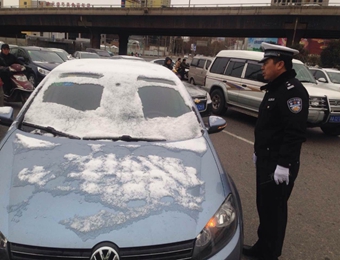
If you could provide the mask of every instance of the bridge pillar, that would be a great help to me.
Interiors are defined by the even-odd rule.
[[[99,31],[95,30],[91,30],[90,32],[90,36],[91,46],[93,48],[100,49],[100,44],[101,36]]]
[[[125,34],[119,34],[119,55],[127,55],[128,43],[129,35]]]
[[[287,42],[287,46],[290,46],[294,44],[298,44],[303,37],[305,32],[307,28],[307,24],[305,23],[300,22],[298,17],[296,17],[295,22],[291,23],[286,23],[284,27],[285,27],[286,31]]]

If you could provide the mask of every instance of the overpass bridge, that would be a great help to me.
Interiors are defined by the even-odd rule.
[[[227,7],[199,7],[135,8],[100,7],[70,8],[0,8],[0,35],[10,37],[17,35],[22,31],[63,32],[90,33],[91,37],[91,45],[98,48],[100,44],[100,34],[115,34],[119,35],[120,54],[126,54],[129,35],[195,36],[218,37],[277,37],[287,38],[289,43],[297,42],[302,38],[315,38],[336,39],[340,38],[340,6],[231,6]]]

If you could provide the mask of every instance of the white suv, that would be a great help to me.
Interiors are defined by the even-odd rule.
[[[259,107],[264,95],[264,91],[260,91],[260,87],[265,84],[262,75],[261,66],[258,62],[263,58],[263,53],[254,51],[224,50],[218,53],[209,69],[206,76],[204,89],[209,92],[212,100],[212,112],[220,115],[225,112],[228,107],[232,107],[235,110],[257,117]],[[340,92],[320,87],[307,68],[301,61],[293,60],[293,67],[297,74],[297,78],[301,81],[308,91],[310,98],[308,122],[308,127],[320,127],[325,134],[334,135],[340,135]]]

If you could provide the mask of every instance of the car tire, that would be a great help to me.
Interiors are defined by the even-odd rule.
[[[324,134],[331,136],[336,136],[340,135],[340,126],[324,126],[320,128],[322,129],[320,130],[322,130]]]
[[[27,77],[29,82],[35,87],[36,87],[36,83],[37,83],[35,75],[32,73],[30,73]]]
[[[196,85],[195,80],[192,78],[190,78],[190,83],[194,85]]]
[[[217,115],[222,115],[226,110],[225,102],[225,98],[223,92],[219,89],[214,89],[211,94],[212,106],[212,112]]]

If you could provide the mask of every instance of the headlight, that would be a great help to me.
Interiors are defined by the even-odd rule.
[[[40,67],[37,68],[37,69],[39,73],[45,76],[49,74],[51,72],[48,70],[44,69]]]
[[[310,107],[319,108],[327,108],[327,101],[326,97],[310,97],[309,101]]]
[[[214,215],[208,222],[204,228],[196,238],[195,246],[194,251],[194,255],[193,259],[199,259],[201,260],[206,259],[217,253],[219,251],[229,242],[235,233],[237,227],[238,219],[237,214],[237,210],[235,206],[234,199],[232,194],[230,194],[218,210]]]
[[[13,75],[16,80],[22,82],[28,81],[25,75]]]
[[[4,235],[0,232],[0,259],[3,260],[7,260],[7,259],[9,260],[7,245],[7,240]]]

